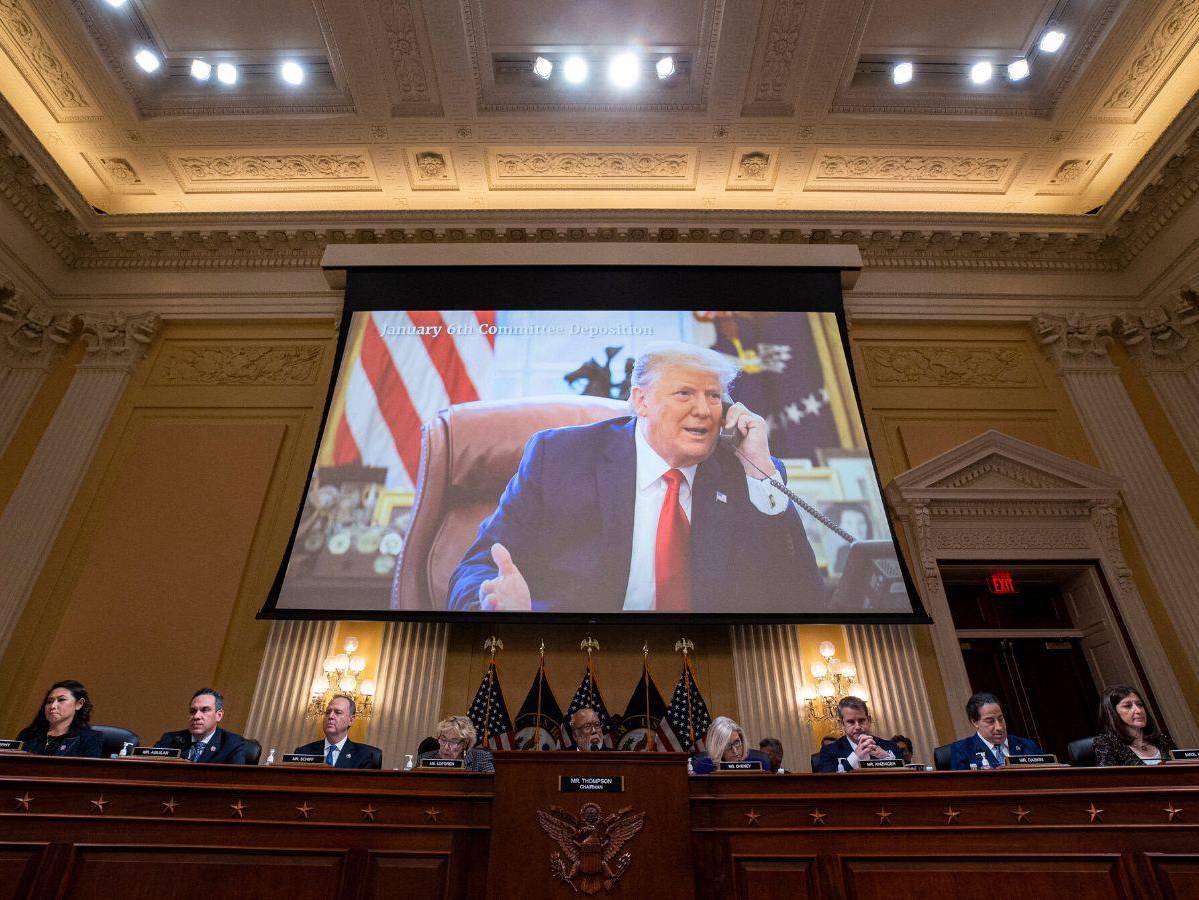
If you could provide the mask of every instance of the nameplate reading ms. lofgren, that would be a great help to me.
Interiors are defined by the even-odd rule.
[[[900,769],[905,768],[906,764],[901,758],[881,759],[875,759],[869,758],[859,761],[860,768],[865,769]]]
[[[623,776],[560,776],[559,792],[593,792],[620,793],[624,791],[624,781]]]
[[[1058,760],[1054,754],[1025,754],[1023,755],[1011,755],[1007,757],[1007,764],[1014,766],[1033,766],[1056,765]]]
[[[181,750],[177,748],[143,747],[134,747],[129,754],[133,757],[152,758],[173,759],[178,760],[181,756]]]
[[[4,739],[0,741],[0,751],[16,752],[23,750],[23,741],[12,739]]]
[[[719,771],[752,771],[759,772],[763,770],[763,766],[761,762],[757,760],[742,761],[720,762],[719,767]]]
[[[325,760],[324,756],[317,754],[286,753],[282,755],[282,762],[288,764],[323,764]]]
[[[425,768],[435,768],[458,769],[464,768],[464,760],[460,759],[429,758],[420,760],[420,767]]]
[[[1179,748],[1171,751],[1170,754],[1173,761],[1199,761],[1199,748]]]

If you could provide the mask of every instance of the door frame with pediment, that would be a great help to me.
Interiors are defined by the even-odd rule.
[[[1076,573],[1079,562],[1090,566],[1113,603],[1092,606],[1097,612],[1085,626],[1095,631],[1107,630],[1107,642],[1116,649],[1114,671],[1131,672],[1138,665],[1175,741],[1188,747],[1199,743],[1199,731],[1122,552],[1119,538],[1120,480],[1106,473],[992,429],[896,477],[886,488],[887,499],[902,525],[926,610],[933,619],[933,640],[957,737],[970,732],[964,708],[971,691],[942,578],[940,564],[958,561],[1060,565]]]

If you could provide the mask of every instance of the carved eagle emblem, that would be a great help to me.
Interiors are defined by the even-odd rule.
[[[611,891],[631,863],[632,855],[623,848],[643,827],[646,814],[626,807],[606,816],[598,803],[588,802],[581,806],[578,817],[557,807],[537,811],[540,826],[559,846],[560,850],[552,852],[550,859],[551,874],[571,886],[576,893],[592,895],[602,890]]]

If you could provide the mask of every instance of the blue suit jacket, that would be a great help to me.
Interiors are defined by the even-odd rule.
[[[636,485],[635,417],[619,417],[590,425],[547,430],[535,434],[527,444],[518,470],[507,486],[494,513],[482,522],[478,535],[450,579],[447,604],[450,610],[477,610],[479,584],[497,574],[490,552],[494,542],[505,544],[529,586],[534,610],[573,612],[617,612],[622,609],[629,576]],[[745,473],[736,457],[719,449],[697,467],[692,493],[691,564],[694,612],[782,612],[823,609],[825,589],[795,506],[777,516],[763,515],[749,500]]]
[[[216,763],[240,765],[246,764],[246,749],[243,736],[218,727],[208,745],[206,751],[197,762],[204,763]],[[181,750],[185,760],[193,738],[188,730],[165,732],[153,746],[163,748],[176,748]]]
[[[821,773],[834,773],[838,771],[838,760],[846,757],[853,751],[854,747],[847,736],[842,736],[837,742],[824,746],[820,752],[818,761],[814,771]],[[879,748],[890,752],[897,758],[902,759],[902,755],[897,745],[887,740],[875,737],[875,743]]]
[[[697,755],[692,759],[693,773],[699,775],[712,773],[719,770],[719,765],[705,752]],[[772,773],[773,769],[769,756],[762,751],[751,748],[746,751],[745,761],[754,761],[761,762],[763,773]]]
[[[347,739],[336,759],[334,768],[380,769],[382,764],[382,754],[380,749],[371,745],[361,744]],[[297,754],[307,754],[324,755],[324,740],[322,739],[296,748],[293,752]]]
[[[985,753],[991,767],[998,768],[998,761],[985,742],[976,733],[950,745],[950,770],[969,770],[971,762],[977,762],[977,753]],[[1044,751],[1030,739],[1009,734],[1007,739],[1009,755],[1039,754]]]

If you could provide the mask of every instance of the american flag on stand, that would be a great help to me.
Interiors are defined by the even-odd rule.
[[[495,662],[491,662],[484,676],[469,710],[468,715],[477,732],[477,746],[484,746],[491,749],[510,750],[514,748],[514,728],[506,707]]]
[[[689,661],[684,657],[684,667],[673,694],[671,702],[657,732],[661,740],[673,750],[696,752],[704,750],[706,734],[712,720],[705,702],[696,685]]]
[[[609,732],[612,719],[606,708],[593,672],[589,663],[585,674],[565,714],[562,732],[563,739],[568,741],[570,748],[575,746],[570,724],[571,716],[579,709],[589,707],[595,710],[599,716],[604,735],[603,745],[604,749],[614,749],[613,737]]]
[[[347,360],[352,360],[344,393],[344,406],[336,411],[332,429],[332,462],[336,465],[356,464],[387,468],[387,487],[413,491],[419,468],[421,426],[439,410],[458,403],[481,399],[480,392],[486,389],[494,356],[494,334],[485,335],[481,326],[496,324],[495,310],[454,310],[440,311],[402,310],[364,312],[363,327],[353,335],[354,343],[347,351]]]

